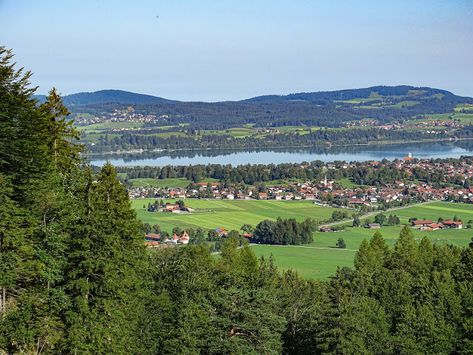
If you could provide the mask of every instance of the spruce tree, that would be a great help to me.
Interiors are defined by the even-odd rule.
[[[84,181],[80,222],[73,231],[70,249],[71,260],[67,276],[67,289],[72,301],[72,307],[67,316],[67,346],[69,352],[133,353],[138,348],[139,324],[139,314],[137,314],[137,304],[141,298],[142,277],[146,269],[146,259],[140,225],[131,206],[126,190],[118,181],[116,171],[111,165],[106,164],[95,179],[90,172]]]

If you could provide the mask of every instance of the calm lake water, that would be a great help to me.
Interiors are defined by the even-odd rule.
[[[300,149],[237,151],[233,150],[194,151],[152,152],[98,156],[90,157],[91,165],[101,166],[108,161],[116,166],[154,166],[177,165],[215,164],[230,164],[234,166],[245,164],[269,164],[310,162],[318,160],[326,162],[335,161],[361,161],[403,158],[410,153],[417,158],[458,158],[462,156],[473,155],[473,141],[464,141],[455,143],[425,143],[372,146],[364,146]]]

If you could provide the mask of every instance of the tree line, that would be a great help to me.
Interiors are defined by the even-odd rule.
[[[322,181],[326,177],[330,180],[350,179],[355,185],[381,186],[387,184],[392,184],[397,181],[416,180],[425,182],[435,187],[439,187],[448,184],[467,187],[473,186],[472,182],[461,177],[448,178],[444,170],[440,169],[427,169],[416,167],[412,169],[412,175],[397,167],[398,161],[383,160],[380,165],[374,165],[364,162],[352,162],[350,166],[346,167],[347,163],[343,161],[337,161],[330,164],[335,169],[327,169],[327,165],[321,161],[305,162],[298,164],[293,163],[273,164],[249,164],[236,166],[215,164],[201,165],[175,166],[170,165],[161,167],[153,166],[118,167],[118,171],[127,175],[125,181],[137,178],[154,178],[158,179],[177,178],[185,178],[195,183],[200,182],[207,178],[217,179],[224,184],[233,184],[242,183],[250,185],[271,181],[294,179]],[[433,159],[429,161],[430,164],[441,163],[448,163],[455,167],[461,164],[473,164],[472,157],[463,157],[459,159]],[[265,185],[259,184],[261,192],[265,191]]]
[[[291,245],[307,244],[313,242],[313,234],[316,229],[316,222],[310,218],[298,223],[295,219],[285,219],[279,218],[275,221],[269,220],[262,220],[256,227],[251,241],[262,244]]]
[[[292,132],[282,132],[260,136],[235,137],[224,132],[222,134],[197,136],[172,134],[166,138],[151,134],[137,134],[132,131],[124,132],[117,136],[115,132],[110,137],[106,134],[100,137],[94,145],[89,145],[90,151],[95,153],[132,150],[137,149],[151,150],[156,148],[170,150],[191,150],[224,149],[231,147],[235,149],[248,149],[306,147],[323,147],[327,144],[343,145],[362,144],[371,144],[375,142],[417,141],[421,140],[444,139],[457,137],[468,138],[473,137],[473,129],[469,127],[462,128],[453,132],[441,132],[398,130],[388,130],[375,127],[364,129],[324,129],[312,130],[305,134],[300,134]]]

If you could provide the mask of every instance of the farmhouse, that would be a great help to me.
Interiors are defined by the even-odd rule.
[[[327,226],[325,227],[320,227],[319,231],[322,232],[331,232],[333,231],[331,227]]]
[[[463,225],[462,221],[445,220],[444,222],[443,220],[443,225],[447,228],[461,229]]]
[[[184,231],[180,238],[179,239],[179,243],[184,244],[188,244],[189,242],[189,237],[188,233]]]
[[[435,230],[446,228],[459,229],[461,229],[463,225],[462,221],[446,220],[442,222],[436,223],[430,220],[416,220],[411,222],[411,224],[413,227],[418,229],[430,231]]]
[[[161,235],[159,234],[154,233],[150,233],[146,235],[145,238],[146,241],[155,241],[159,242],[161,238]]]
[[[179,204],[166,204],[165,207],[165,211],[170,212],[172,212],[176,210],[179,210],[180,208]]]
[[[227,236],[228,234],[228,232],[225,228],[221,227],[220,227],[215,229],[215,232],[217,232],[219,236]]]
[[[433,221],[429,220],[415,220],[411,222],[411,224],[414,228],[418,228],[421,229],[425,227],[427,227],[432,224],[433,224]]]
[[[430,231],[442,229],[441,228],[444,226],[440,223],[432,223],[432,224],[424,226],[420,229]]]
[[[266,192],[260,192],[258,195],[259,199],[262,200],[267,200],[268,198],[268,193]]]

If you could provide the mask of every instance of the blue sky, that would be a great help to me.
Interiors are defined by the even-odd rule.
[[[112,88],[152,94],[174,99],[211,101],[246,98],[257,95],[341,89],[383,84],[387,85],[406,84],[443,88],[458,94],[473,96],[473,0],[398,0],[394,1],[366,0],[176,0],[168,1],[135,0],[131,1],[109,0],[0,0],[0,44],[13,49],[18,63],[35,72],[32,81],[42,94],[55,85],[63,94]]]

